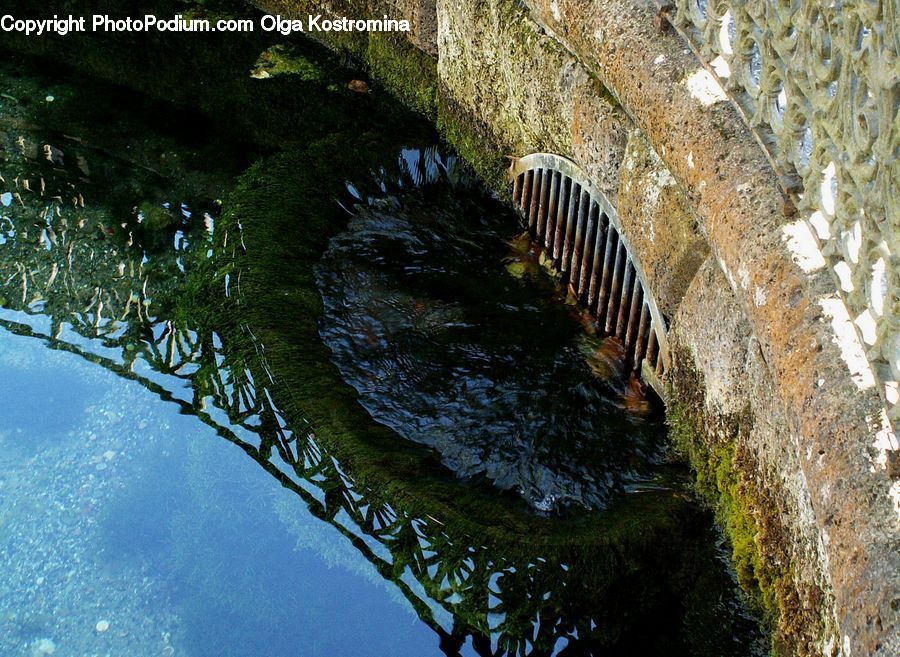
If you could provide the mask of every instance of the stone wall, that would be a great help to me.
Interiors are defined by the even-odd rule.
[[[697,471],[699,491],[709,500],[730,539],[733,562],[740,582],[774,626],[773,645],[775,654],[792,655],[836,654],[839,645],[823,535],[818,530],[800,462],[799,450],[760,346],[716,260],[709,257],[694,277],[675,315],[670,334],[673,365],[670,374],[669,422],[676,445],[689,457]]]

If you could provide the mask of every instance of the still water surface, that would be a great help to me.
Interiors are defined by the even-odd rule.
[[[0,492],[0,655],[370,656],[419,655],[748,655],[760,651],[761,633],[737,594],[710,518],[689,497],[684,471],[665,452],[662,420],[615,364],[615,346],[593,337],[516,234],[514,219],[472,179],[425,125],[396,108],[378,91],[362,95],[346,89],[351,76],[310,46],[301,47],[302,73],[252,80],[253,60],[215,61],[235,103],[249,98],[241,116],[265,125],[288,89],[304,96],[304,122],[284,132],[228,130],[233,118],[168,105],[35,61],[8,56],[0,71]]]

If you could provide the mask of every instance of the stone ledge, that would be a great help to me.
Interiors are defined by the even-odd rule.
[[[796,224],[783,216],[776,178],[765,156],[735,110],[678,37],[660,31],[652,4],[635,0],[530,0],[529,5],[543,26],[598,75],[643,132],[688,195],[713,252],[757,338],[797,444],[816,519],[826,549],[828,574],[834,589],[842,648],[846,654],[894,654],[898,620],[894,606],[898,597],[897,513],[891,500],[891,476],[878,464],[877,436],[884,407],[874,386],[863,389],[854,384],[828,311],[836,296],[831,278],[823,267],[815,268],[789,247]]]
[[[709,257],[694,278],[673,321],[669,335],[672,354],[670,405],[668,419],[676,446],[687,456],[698,473],[697,490],[710,503],[730,541],[733,560],[740,583],[752,596],[773,629],[773,645],[776,655],[832,655],[838,642],[833,597],[826,574],[824,546],[814,518],[794,440],[754,334],[717,262]]]

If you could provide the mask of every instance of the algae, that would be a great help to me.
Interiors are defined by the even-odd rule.
[[[315,251],[324,248],[324,237],[337,231],[346,219],[337,203],[313,200],[334,198],[337,194],[298,194],[313,185],[321,193],[318,180],[301,163],[321,149],[343,154],[334,163],[343,171],[357,172],[352,182],[362,197],[381,188],[381,179],[363,184],[372,168],[364,165],[361,156],[329,141],[310,146],[311,153],[290,153],[253,166],[226,202],[222,226],[241,226],[242,249],[229,273],[241,272],[241,308],[222,315],[237,318],[254,339],[250,345],[224,330],[231,354],[241,348],[248,363],[264,344],[265,367],[252,378],[273,377],[278,384],[269,392],[288,426],[307,422],[319,448],[335,457],[371,506],[391,509],[427,533],[429,549],[436,553],[438,570],[428,574],[413,556],[419,543],[416,532],[402,533],[393,541],[394,565],[381,567],[386,577],[399,578],[406,567],[414,567],[430,597],[448,603],[462,625],[487,633],[490,615],[480,601],[481,586],[501,586],[503,599],[520,600],[516,605],[503,607],[507,616],[503,626],[492,628],[511,652],[519,650],[538,609],[528,591],[555,590],[563,576],[570,607],[581,595],[608,601],[596,604],[607,612],[594,630],[580,629],[604,643],[626,635],[640,646],[633,628],[610,603],[639,591],[645,608],[673,604],[669,576],[691,590],[699,576],[684,574],[685,561],[673,569],[657,546],[661,539],[680,547],[684,531],[696,531],[698,522],[677,499],[664,494],[630,497],[604,515],[565,521],[536,517],[510,499],[448,477],[431,452],[410,445],[367,417],[356,402],[355,392],[342,382],[318,336],[317,318],[323,310],[311,274]],[[544,617],[536,646],[551,649],[550,623]],[[698,636],[721,636],[722,628],[714,629],[700,613]],[[325,499],[324,518],[335,517],[328,509],[340,496]],[[490,551],[472,550],[468,537],[474,537]],[[543,567],[523,567],[537,558]],[[562,575],[555,563],[572,569]],[[667,573],[661,580],[649,573]]]
[[[771,654],[779,656],[818,654],[816,644],[821,628],[820,609],[815,606],[824,602],[824,594],[816,587],[796,583],[787,541],[787,534],[781,519],[781,501],[759,481],[758,469],[745,439],[752,427],[752,414],[748,409],[734,417],[712,423],[704,409],[702,375],[696,371],[681,348],[673,348],[673,362],[677,375],[669,378],[678,382],[678,389],[669,391],[668,423],[673,444],[690,464],[695,474],[695,489],[712,509],[729,543],[730,557],[738,582],[769,633]],[[812,602],[813,607],[804,607],[801,598]]]

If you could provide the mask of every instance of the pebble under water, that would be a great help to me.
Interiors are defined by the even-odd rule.
[[[666,450],[663,420],[616,364],[616,345],[594,335],[520,237],[513,216],[474,179],[422,121],[404,112],[383,91],[305,40],[285,46],[208,34],[183,42],[180,68],[141,69],[142,48],[176,48],[175,36],[119,36],[104,44],[130,75],[103,82],[58,63],[3,53],[0,78],[0,656],[100,655],[360,657],[448,655],[754,655],[765,653],[766,636],[736,588],[720,533],[690,493],[687,473]],[[69,40],[69,62],[92,62],[89,43]],[[250,73],[277,59],[280,68],[266,80]]]

